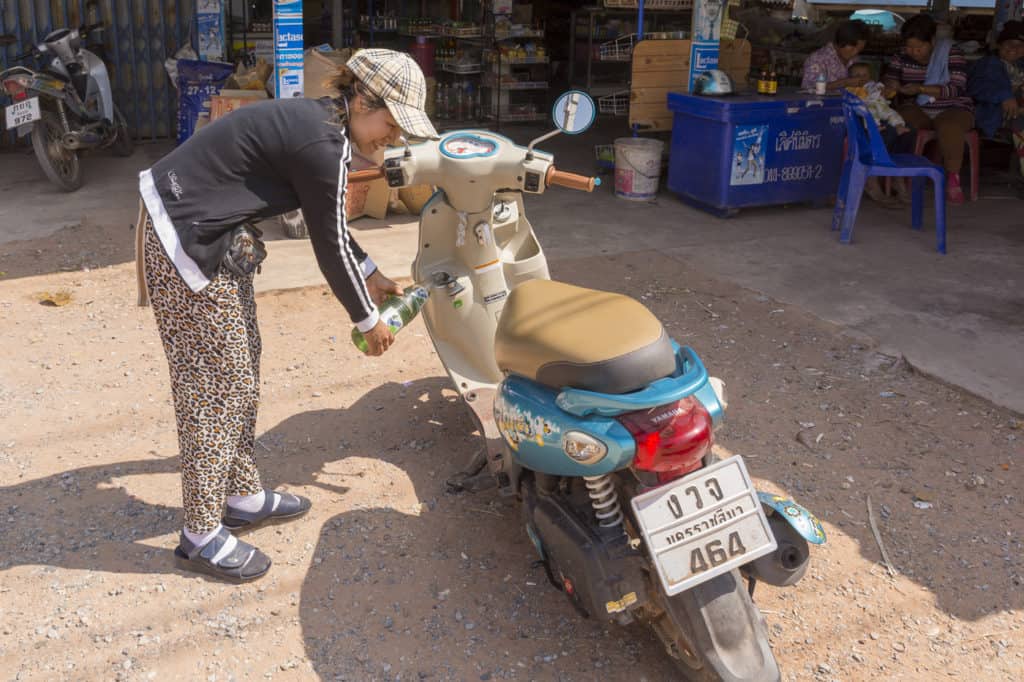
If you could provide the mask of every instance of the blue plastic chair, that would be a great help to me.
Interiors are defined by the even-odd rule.
[[[873,119],[862,100],[848,91],[843,91],[843,108],[846,119],[849,144],[849,153],[843,167],[833,218],[832,230],[840,230],[840,243],[850,243],[865,183],[868,177],[912,177],[912,228],[920,231],[922,224],[924,179],[931,178],[934,183],[937,249],[941,253],[946,253],[945,171],[922,156],[910,154],[889,154]]]

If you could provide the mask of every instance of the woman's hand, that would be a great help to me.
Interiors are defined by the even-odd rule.
[[[906,84],[899,87],[899,92],[904,95],[910,96],[914,96],[918,95],[922,93],[922,86],[919,84]]]
[[[367,288],[373,302],[378,306],[382,305],[387,296],[392,295],[400,296],[403,293],[396,283],[385,276],[377,268],[366,280]]]
[[[363,334],[368,346],[367,355],[374,356],[381,356],[394,342],[394,336],[387,324],[381,319],[373,328]]]
[[[1020,113],[1020,107],[1016,98],[1011,97],[1002,102],[1002,109],[1004,120],[1011,120],[1017,118]]]

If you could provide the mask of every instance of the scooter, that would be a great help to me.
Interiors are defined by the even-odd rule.
[[[64,191],[74,191],[82,185],[82,176],[79,152],[90,149],[108,147],[118,156],[131,156],[133,146],[126,120],[114,104],[109,76],[105,65],[99,57],[83,47],[80,30],[64,28],[52,32],[27,52],[14,58],[16,62],[39,56],[47,64],[42,70],[36,70],[23,66],[15,66],[0,73],[0,82],[14,103],[5,108],[6,129],[17,130],[19,137],[30,134],[37,161],[49,180]],[[0,36],[0,48],[16,43],[14,36]],[[87,33],[102,27],[95,25],[82,29]]]
[[[591,125],[596,108],[587,94],[572,90],[558,99],[553,110],[557,129],[523,147],[498,134],[477,130],[452,132],[441,139],[389,152],[381,169],[351,173],[350,182],[384,177],[391,188],[430,183],[439,188],[420,213],[418,254],[412,267],[413,278],[431,291],[423,310],[426,327],[447,373],[473,415],[486,446],[460,483],[468,485],[474,472],[496,483],[501,493],[521,499],[524,525],[550,580],[582,615],[624,625],[638,621],[650,625],[686,677],[713,680],[778,680],[781,676],[752,596],[757,580],[779,586],[796,584],[808,568],[808,543],[823,544],[826,535],[817,519],[794,501],[756,491],[741,456],[718,461],[711,448],[714,428],[721,424],[727,404],[724,383],[708,374],[696,352],[673,341],[654,315],[631,297],[550,281],[545,255],[524,212],[524,194],[542,194],[554,185],[589,192],[601,181],[556,169],[553,156],[535,149],[536,144],[561,132],[578,135]]]

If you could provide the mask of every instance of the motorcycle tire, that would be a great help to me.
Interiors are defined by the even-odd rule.
[[[61,143],[64,131],[58,117],[53,112],[43,111],[41,119],[34,124],[31,134],[32,144],[37,160],[47,178],[63,191],[72,192],[80,188],[82,184],[81,164],[76,151],[67,149]]]
[[[778,682],[782,677],[768,640],[763,617],[752,601],[739,572],[734,570],[672,597],[665,596],[658,585],[654,592],[660,596],[661,614],[650,623],[685,679],[697,682]]]
[[[134,142],[129,131],[127,122],[120,110],[115,105],[114,110],[114,118],[116,130],[115,138],[111,146],[111,150],[114,155],[121,157],[127,157],[131,156],[134,150]]]

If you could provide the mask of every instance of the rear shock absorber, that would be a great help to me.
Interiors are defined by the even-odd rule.
[[[623,516],[612,476],[607,475],[583,477],[588,491],[589,497],[600,527],[605,528],[613,528],[622,525]]]
[[[69,123],[63,102],[59,98],[56,102],[61,123],[63,131],[66,134],[70,132],[70,127]]]

